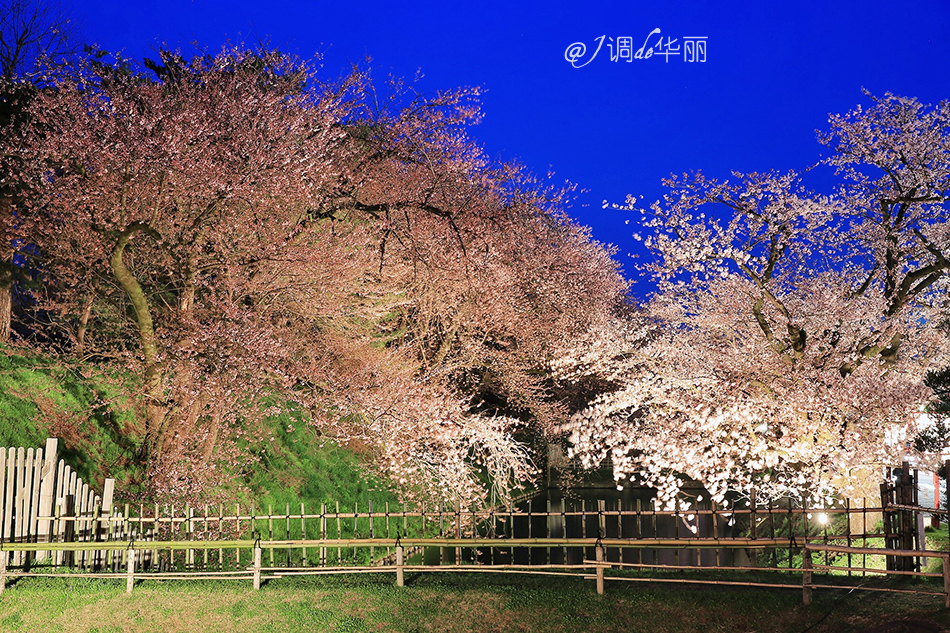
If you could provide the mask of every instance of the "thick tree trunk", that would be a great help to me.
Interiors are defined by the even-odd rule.
[[[91,317],[94,298],[95,296],[91,295],[84,300],[82,310],[79,321],[77,331],[76,351],[81,354],[84,349],[85,343],[85,339],[88,328],[88,324]]]
[[[145,370],[144,375],[146,407],[146,448],[155,458],[161,455],[165,437],[166,408],[163,395],[161,369],[158,349],[152,317],[145,292],[135,277],[122,260],[124,251],[134,233],[143,232],[158,239],[157,233],[145,224],[135,222],[128,227],[120,234],[109,261],[116,279],[127,295],[133,306],[144,357]]]
[[[11,335],[12,305],[13,253],[12,235],[13,209],[12,199],[3,195],[0,199],[0,342],[5,342],[9,340]]]
[[[202,463],[206,465],[210,463],[213,456],[221,425],[221,413],[215,408],[211,414],[210,426],[209,431],[202,453]]]
[[[12,306],[12,286],[8,281],[0,282],[0,342],[4,342],[9,341],[11,334]],[[7,273],[5,270],[1,276],[8,277]],[[8,262],[3,262],[5,268]]]

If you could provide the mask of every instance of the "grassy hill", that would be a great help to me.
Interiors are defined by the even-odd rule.
[[[47,437],[60,437],[60,455],[85,480],[100,490],[105,477],[116,478],[118,498],[137,498],[144,474],[144,464],[139,455],[144,429],[140,412],[126,395],[134,379],[127,375],[107,373],[91,365],[70,365],[60,360],[18,348],[0,348],[0,446],[42,447]],[[301,412],[291,411],[266,418],[260,435],[267,441],[243,445],[248,455],[232,474],[234,500],[266,506],[299,508],[301,502],[312,508],[324,503],[351,507],[355,501],[396,502],[389,483],[371,475],[365,463],[353,452],[321,437],[304,421]]]

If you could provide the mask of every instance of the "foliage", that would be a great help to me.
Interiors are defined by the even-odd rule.
[[[0,4],[0,75],[6,84],[18,81],[33,81],[48,73],[53,66],[76,52],[72,24],[62,5],[54,0],[3,0]]]
[[[945,363],[948,338],[942,324],[950,260],[950,224],[947,204],[950,187],[950,101],[931,106],[888,94],[846,114],[830,116],[830,131],[818,137],[832,152],[822,161],[839,179],[834,193],[823,195],[806,190],[799,173],[735,174],[735,181],[720,181],[698,174],[668,179],[670,192],[645,211],[633,197],[627,207],[643,212],[643,241],[655,258],[645,265],[660,287],[642,313],[608,331],[599,359],[591,359],[587,347],[566,352],[557,367],[568,382],[598,371],[616,386],[573,417],[569,427],[576,452],[590,464],[611,456],[618,481],[643,469],[645,479],[669,502],[678,491],[680,474],[702,482],[717,501],[729,490],[757,490],[761,498],[793,495],[813,506],[829,502],[835,492],[852,492],[858,480],[879,474],[880,465],[899,459],[914,431],[918,409],[931,395],[922,380],[928,368]]]

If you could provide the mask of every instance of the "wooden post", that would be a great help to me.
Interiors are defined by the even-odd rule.
[[[845,501],[847,538],[846,539],[846,546],[850,549],[852,545],[851,538],[852,531],[851,522],[851,508],[850,499],[846,497]],[[850,552],[847,554],[848,566],[848,576],[850,577],[852,574],[851,568],[852,564],[852,556]]]
[[[99,532],[102,521],[102,509],[100,503],[95,503],[93,509],[92,516],[92,520],[90,524],[90,542],[100,542]],[[102,551],[96,550],[89,553],[90,566],[93,571],[99,570],[102,562]]]
[[[235,504],[235,534],[239,539],[241,534],[240,521],[240,504]],[[238,567],[240,566],[240,548],[235,548],[235,566]]]
[[[321,506],[321,511],[320,528],[321,540],[327,539],[327,530],[326,505],[324,502]],[[325,546],[321,546],[320,561],[320,566],[326,566],[327,558],[327,550]]]
[[[948,530],[950,532],[950,459],[945,460],[944,477],[946,481],[946,491],[945,508],[948,512],[947,518]],[[939,485],[937,491],[937,496],[939,496]],[[950,547],[950,542],[948,542],[948,547]]]
[[[461,539],[462,531],[461,520],[461,506],[460,497],[457,496],[455,504],[455,516],[456,538]],[[455,554],[455,564],[458,565],[462,562],[462,547],[456,547]],[[530,500],[529,503],[529,507],[528,511],[529,515],[529,531],[530,529]]]
[[[74,542],[76,533],[76,523],[75,519],[76,511],[75,495],[70,491],[64,498],[63,514],[64,520],[62,521],[64,532],[63,542]],[[75,557],[74,552],[66,551],[63,554],[63,564],[70,566],[74,565]]]
[[[25,524],[24,515],[25,506],[23,498],[25,490],[24,489],[26,451],[24,447],[17,447],[14,465],[15,478],[16,480],[14,491],[14,508],[13,512],[14,518],[14,538],[16,542],[23,542]],[[24,551],[15,551],[13,555],[13,565],[18,566],[23,564]],[[32,454],[32,447],[30,451]]]
[[[114,502],[115,478],[106,478],[104,482],[102,502],[101,506],[103,515],[107,516],[111,516],[113,511]]]
[[[942,570],[945,599],[945,607],[950,609],[950,557],[946,556],[942,556]],[[2,590],[1,586],[0,590]]]
[[[916,537],[915,521],[916,517],[915,512],[908,510],[901,510],[899,514],[900,518],[900,549],[907,550],[914,550]],[[898,503],[909,506],[914,504],[914,500],[916,489],[916,483],[908,462],[904,461],[902,465],[902,474],[900,478],[898,497]],[[912,557],[901,557],[900,568],[905,571],[916,571],[916,559]]]
[[[255,545],[254,552],[254,589],[259,591],[261,583],[261,565],[262,549],[259,545]]]
[[[7,449],[6,466],[5,491],[3,510],[4,515],[2,537],[3,541],[8,542],[14,540],[13,522],[15,499],[14,484],[16,476],[16,448],[11,447]]]
[[[48,438],[46,442],[43,458],[40,489],[39,516],[51,516],[53,511],[53,501],[58,458],[57,454],[58,442],[57,438]],[[48,520],[38,522],[37,530],[38,542],[48,542],[53,540],[53,535],[51,531],[51,524]],[[37,555],[37,560],[44,560],[51,555],[48,551]]]
[[[546,525],[546,537],[550,539],[552,535],[551,531],[552,517],[552,509],[550,497],[547,498],[546,505],[545,523]],[[551,553],[553,548],[545,548],[547,565],[552,563],[552,558]]]
[[[291,529],[291,524],[290,505],[288,501],[285,506],[285,530],[286,538],[290,539]],[[291,556],[291,551],[290,547],[285,549],[286,557],[286,563],[288,567],[292,565]]]
[[[892,502],[892,489],[890,485],[891,469],[887,468],[887,481],[881,483],[880,488],[885,544],[885,548],[898,549],[900,544],[895,541],[893,534],[893,523],[894,511],[887,508]],[[886,555],[886,570],[897,570],[897,557],[890,555]]]
[[[60,518],[62,511],[62,506],[58,502],[55,507],[54,519],[52,525],[52,536],[51,540],[57,540],[57,536],[60,534],[61,528],[61,523]],[[54,554],[51,550],[50,555],[50,561],[56,566],[61,565],[63,552],[60,550],[56,550]]]
[[[606,501],[602,499],[597,501],[598,513],[598,538],[606,538],[606,519],[604,515],[606,508]],[[599,550],[599,555],[602,557],[597,560],[603,560],[605,553],[600,545],[595,549]]]
[[[223,536],[224,532],[223,527],[223,519],[224,515],[223,512],[223,508],[220,503],[218,506],[218,536],[219,540],[223,540]],[[222,571],[225,567],[224,551],[222,547],[218,549],[219,559],[219,564]]]
[[[6,582],[8,555],[7,551],[0,551],[0,595],[4,591]],[[946,559],[944,559],[945,565],[946,570]],[[945,573],[945,579],[946,577],[946,571]]]
[[[946,495],[944,508],[950,513],[950,459],[946,459],[944,466],[944,478],[947,482],[945,487]],[[938,485],[935,497],[939,497],[939,477],[938,480]],[[947,514],[947,520],[949,526],[950,524],[950,514]]]
[[[404,587],[404,553],[402,545],[396,545],[396,583],[398,587]]]
[[[186,508],[185,517],[186,515],[185,526],[186,537],[189,541],[194,539],[193,531],[193,517],[194,511],[190,504],[186,504]],[[186,555],[186,566],[189,570],[194,568],[195,560],[194,554],[195,550],[191,549],[188,549]]]
[[[803,572],[802,576],[803,590],[803,604],[806,606],[810,606],[812,602],[812,590],[811,586],[812,578],[812,566],[811,551],[806,547],[802,549],[803,559]]]
[[[391,538],[390,522],[389,517],[389,505],[386,501],[384,505],[385,510],[386,520],[386,537],[387,539]],[[388,559],[393,553],[388,546],[386,549],[386,558]]]
[[[561,512],[560,521],[560,536],[563,538],[567,538],[566,521],[566,500],[562,497],[560,501],[560,508]],[[562,557],[562,562],[567,564],[569,556],[566,544],[563,548]]]
[[[274,540],[273,525],[273,505],[268,503],[268,536],[269,540]],[[272,546],[269,550],[269,562],[270,566],[274,566],[274,549]],[[289,538],[289,535],[285,535],[285,538]]]
[[[204,504],[203,525],[203,530],[206,537],[209,533],[208,528],[208,524],[209,508],[208,504]],[[209,550],[204,548],[203,553],[203,566],[206,571],[208,570]]]
[[[641,499],[637,498],[635,501],[635,511],[636,513],[634,526],[635,528],[635,538],[642,538],[642,506]],[[635,562],[639,564],[643,564],[642,549],[638,547],[635,551]]]
[[[754,541],[756,537],[756,531],[758,527],[758,521],[755,515],[756,508],[755,489],[755,488],[749,491],[749,505],[751,508],[749,512],[749,534]]]
[[[604,549],[602,545],[597,545],[595,548],[595,556],[598,564],[596,570],[596,590],[598,595],[603,595],[604,591],[604,568],[602,564],[604,560]]]
[[[301,538],[305,540],[307,539],[306,522],[305,523],[306,516],[305,505],[302,501],[300,505],[301,519]],[[307,548],[303,546],[302,551],[302,563],[304,567],[308,566]]]
[[[126,593],[131,593],[134,585],[134,575],[136,559],[136,550],[130,548],[127,553],[127,566],[126,589]]]

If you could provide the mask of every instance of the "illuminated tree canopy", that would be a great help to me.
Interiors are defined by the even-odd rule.
[[[641,237],[653,257],[645,266],[658,284],[658,291],[635,320],[606,328],[585,345],[570,347],[554,366],[567,382],[599,374],[614,385],[567,424],[574,451],[590,464],[611,456],[618,482],[641,471],[669,502],[678,491],[681,474],[702,482],[718,501],[730,490],[828,500],[835,491],[851,492],[856,481],[876,473],[880,465],[899,458],[914,435],[915,414],[932,394],[922,380],[927,370],[947,364],[947,288],[950,269],[950,102],[932,106],[889,94],[843,115],[833,115],[819,139],[831,152],[821,163],[834,172],[837,184],[827,195],[806,190],[800,173],[735,174],[731,181],[718,181],[698,173],[668,180],[669,193],[646,210],[630,197],[626,208],[643,213]]]

